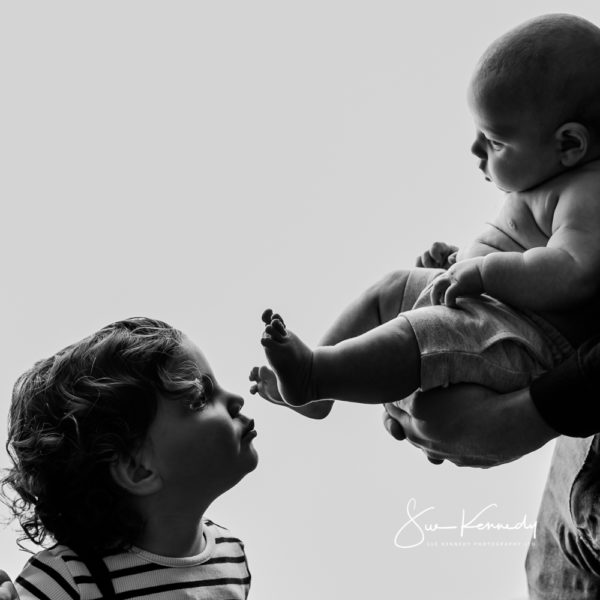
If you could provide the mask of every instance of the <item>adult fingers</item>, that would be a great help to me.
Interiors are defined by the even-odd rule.
[[[406,439],[406,435],[402,426],[396,419],[392,417],[386,412],[384,412],[383,419],[383,423],[385,428],[391,436],[400,441]]]
[[[8,574],[4,571],[0,569],[0,600],[19,600],[18,594]]]

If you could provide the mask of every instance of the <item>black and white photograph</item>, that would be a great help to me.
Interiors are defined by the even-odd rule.
[[[0,348],[0,600],[141,599],[358,600],[380,598],[422,600],[592,600],[600,597],[600,6],[593,0],[530,0],[526,2],[456,2],[213,0],[0,1],[0,184],[4,338]]]

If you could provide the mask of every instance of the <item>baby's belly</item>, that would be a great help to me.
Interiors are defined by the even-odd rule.
[[[522,231],[507,231],[506,229],[490,224],[486,230],[476,241],[483,246],[490,248],[491,252],[497,251],[504,252],[523,252],[530,248],[544,246],[547,244],[547,239],[529,239],[532,237],[524,235]]]

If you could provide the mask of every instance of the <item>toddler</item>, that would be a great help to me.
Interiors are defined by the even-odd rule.
[[[298,407],[323,398],[365,403],[394,402],[420,388],[424,390],[459,382],[474,382],[503,392],[525,387],[531,379],[564,359],[576,344],[600,329],[597,307],[600,287],[600,29],[586,20],[570,15],[546,15],[526,22],[495,41],[484,53],[469,84],[468,96],[477,131],[472,150],[486,179],[506,193],[501,211],[472,245],[454,255],[455,247],[436,243],[420,264],[440,267],[397,272],[376,285],[346,310],[314,351],[286,328],[281,317],[267,310],[262,317],[266,324],[262,342],[274,374],[266,367],[252,369],[252,391],[274,402]],[[330,400],[297,409],[308,416],[323,417],[331,410]]]
[[[10,504],[28,539],[40,545],[49,540],[51,545],[31,558],[15,583],[21,599],[123,598],[247,598],[251,580],[242,542],[223,528],[203,516],[211,503],[257,467],[257,454],[252,442],[256,434],[253,421],[242,414],[243,398],[220,387],[204,355],[190,339],[166,323],[148,318],[134,318],[117,322],[39,362],[16,382],[11,405],[8,447],[14,465],[3,480],[4,489],[12,490]]]

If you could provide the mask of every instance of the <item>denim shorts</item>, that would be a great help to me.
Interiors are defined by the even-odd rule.
[[[556,445],[537,520],[536,536],[531,542],[526,561],[527,578],[531,600],[591,600],[600,598],[600,435],[586,438],[559,438]],[[568,411],[568,398],[564,399]]]
[[[434,280],[442,272],[434,269],[414,269],[408,273],[401,316],[406,318],[412,327],[420,350],[421,366],[421,389],[425,390],[461,382],[477,383],[500,392],[506,392],[526,387],[533,378],[557,365],[573,352],[572,346],[556,329],[539,317],[521,312],[487,295],[471,298],[465,297],[457,299],[457,308],[431,304],[430,293]]]

